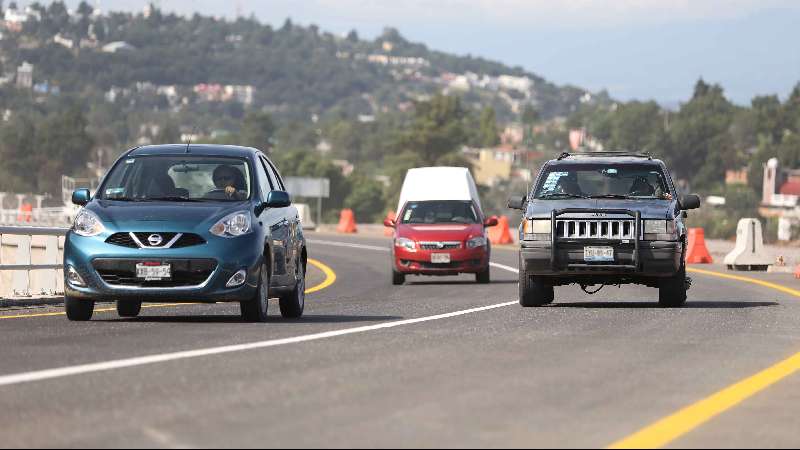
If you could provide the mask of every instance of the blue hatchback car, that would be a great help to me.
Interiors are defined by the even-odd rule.
[[[264,153],[253,148],[203,145],[162,145],[135,148],[122,155],[104,178],[93,198],[87,189],[74,191],[72,201],[82,207],[66,239],[64,264],[67,317],[74,321],[91,320],[95,301],[116,301],[119,316],[136,318],[143,302],[240,302],[243,319],[260,323],[266,320],[268,299],[279,296],[281,314],[288,318],[299,318],[304,311],[307,250],[297,209],[293,207],[278,170]]]

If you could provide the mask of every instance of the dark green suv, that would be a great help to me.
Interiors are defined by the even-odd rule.
[[[685,274],[686,232],[685,220],[687,210],[699,208],[701,199],[695,195],[679,196],[665,164],[649,156],[619,152],[600,152],[577,154],[566,153],[544,165],[531,192],[527,196],[510,198],[509,208],[525,211],[519,230],[520,242],[520,304],[526,307],[546,305],[554,301],[554,286],[578,284],[589,294],[592,286],[638,284],[659,288],[659,304],[675,308],[685,304],[691,281]]]

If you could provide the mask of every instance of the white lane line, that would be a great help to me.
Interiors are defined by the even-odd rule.
[[[125,359],[39,371],[9,375],[0,377],[0,386],[6,386],[45,380],[113,370],[173,361],[246,351],[320,340],[368,332],[372,331],[389,329],[472,314],[510,306],[518,303],[514,301],[431,316],[347,329],[313,334],[289,338],[270,340],[245,344],[225,346]]]
[[[0,376],[0,386],[7,386],[86,374],[188,359],[267,348],[313,341],[394,328],[450,318],[492,310],[518,304],[517,300],[438,315],[379,324],[281,339],[263,341],[246,344],[233,345],[139,357],[52,369]],[[390,251],[382,247],[369,246],[325,241],[308,241],[312,243],[379,251]],[[517,269],[499,264],[491,263],[494,267],[512,272],[518,273]]]
[[[351,243],[330,241],[309,239],[306,243],[313,244],[324,245],[331,246],[349,248],[385,252],[391,252],[391,249],[388,247],[383,247],[366,245]]]

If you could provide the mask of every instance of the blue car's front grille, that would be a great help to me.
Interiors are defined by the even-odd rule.
[[[176,237],[178,233],[144,233],[138,232],[132,234],[147,248],[162,248]],[[207,242],[201,236],[191,233],[184,233],[168,248],[185,248],[204,244]],[[116,233],[106,239],[106,243],[128,248],[140,248],[136,241],[130,233]],[[162,239],[163,244],[159,246],[149,246],[148,238],[154,234],[158,234]]]
[[[148,281],[136,277],[136,265],[143,262],[153,262],[153,260],[109,259],[97,259],[92,262],[93,267],[106,284],[116,287],[127,288],[145,288],[196,287],[207,281],[217,266],[217,262],[212,259],[158,259],[157,262],[170,265],[172,275],[170,279],[157,281]]]
[[[138,246],[135,242],[131,237],[129,233],[117,233],[107,238],[106,243],[129,248],[138,248]]]

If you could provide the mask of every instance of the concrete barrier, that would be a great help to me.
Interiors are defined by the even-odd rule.
[[[17,297],[27,297],[45,295],[58,295],[63,293],[63,244],[67,228],[9,227],[0,227],[0,298]]]
[[[729,270],[746,271],[766,271],[776,260],[765,251],[764,245],[762,224],[759,219],[751,218],[745,218],[740,220],[737,230],[737,239],[735,249],[727,255],[724,261]]]

